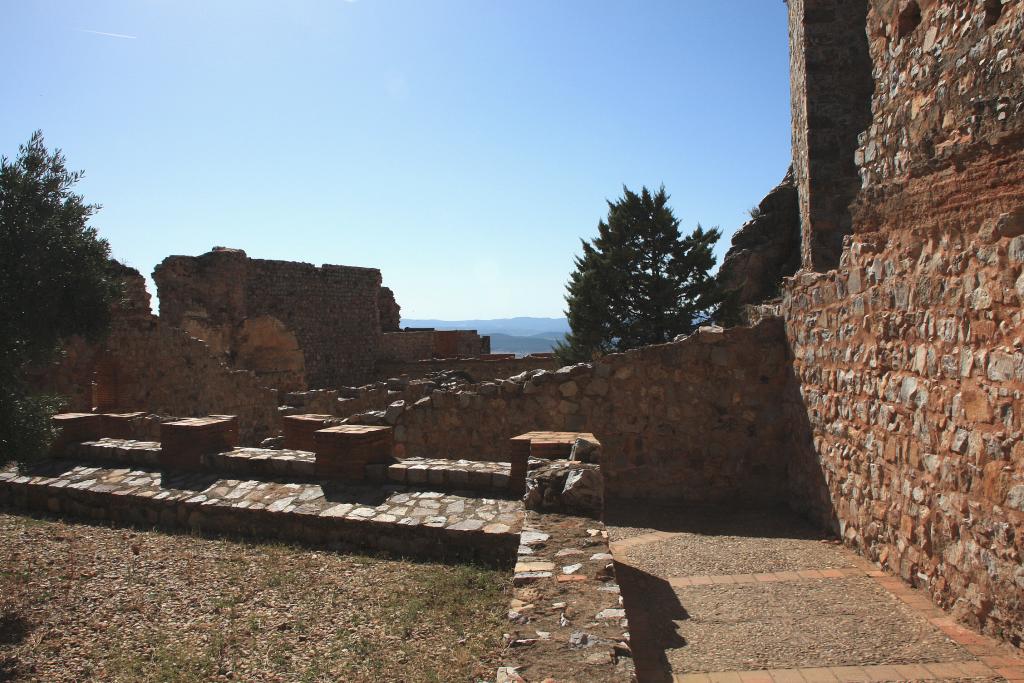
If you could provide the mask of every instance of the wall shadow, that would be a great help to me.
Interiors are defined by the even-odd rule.
[[[672,587],[663,579],[615,560],[616,577],[619,584],[630,629],[630,644],[638,680],[644,683],[672,683],[673,679],[670,666],[666,656],[666,650],[682,647],[687,643],[679,634],[675,622],[688,619],[689,615],[679,601]]]
[[[838,519],[826,478],[820,455],[814,445],[814,428],[811,422],[810,411],[801,392],[801,381],[793,362],[795,357],[787,335],[786,339],[787,365],[787,380],[782,398],[785,418],[790,427],[789,443],[785,445],[788,455],[786,462],[789,495],[786,503],[789,508],[825,532],[838,536],[840,532]]]

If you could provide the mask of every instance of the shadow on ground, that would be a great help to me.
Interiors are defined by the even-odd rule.
[[[638,679],[644,683],[671,683],[672,677],[665,653],[667,649],[682,647],[687,643],[678,633],[674,622],[689,618],[685,608],[680,604],[674,591],[667,581],[625,564],[616,562],[616,574],[630,627],[630,641]]]

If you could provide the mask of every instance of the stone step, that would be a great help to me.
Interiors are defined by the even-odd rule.
[[[408,556],[465,559],[510,566],[516,554],[524,513],[521,501],[464,496],[433,491],[419,491],[396,485],[356,485],[228,479],[205,473],[169,473],[147,467],[101,468],[56,459],[23,474],[10,470],[0,472],[0,504],[16,507],[147,527],[158,526],[336,547],[358,547],[382,550]]]
[[[274,477],[288,477],[296,479],[315,479],[314,466],[314,453],[303,451],[237,447],[225,452],[202,454],[199,459],[199,466],[203,471],[257,478]],[[144,442],[121,439],[106,438],[98,440],[69,445],[65,451],[67,457],[91,462],[112,463],[130,466],[159,467],[161,444],[157,442]]]
[[[510,488],[510,462],[486,462],[461,460],[415,458],[406,458],[389,465],[371,465],[367,467],[367,477],[373,481],[389,481],[414,487],[423,486],[437,487],[445,490],[466,491],[490,491],[508,493]]]
[[[375,483],[392,482],[418,488],[452,491],[483,492],[497,495],[509,493],[509,463],[481,462],[458,460],[406,458],[392,464],[366,465],[366,479]],[[199,462],[203,470],[221,474],[252,478],[275,478],[286,477],[298,480],[316,481],[322,479],[315,474],[315,454],[307,451],[237,447],[229,451],[202,455]],[[69,445],[65,451],[69,459],[81,459],[89,462],[110,463],[132,467],[158,467],[161,445],[157,442],[146,442],[123,439],[105,438],[98,440]]]

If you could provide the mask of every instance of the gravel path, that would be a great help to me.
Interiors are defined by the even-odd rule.
[[[681,535],[656,542],[632,547],[625,551],[624,561],[641,570],[664,577],[778,572],[811,569],[840,568],[853,566],[851,556],[841,547],[818,540],[788,539],[735,536],[714,536],[686,533]]]
[[[661,507],[644,510],[613,510],[605,517],[611,540],[622,542],[615,549],[623,595],[630,623],[637,669],[641,681],[672,681],[672,676],[688,673],[847,666],[930,664],[974,660],[973,656],[868,575],[827,578],[778,576],[774,582],[703,585],[673,587],[667,580],[672,577],[713,576],[832,569],[866,566],[856,555],[788,513],[672,508]]]
[[[748,585],[696,587],[677,589],[675,594],[690,618],[676,621],[679,633],[688,645],[671,650],[668,655],[674,672],[742,670],[827,666],[918,663],[967,660],[971,656],[873,581],[863,578]]]

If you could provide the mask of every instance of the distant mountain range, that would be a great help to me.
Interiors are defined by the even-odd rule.
[[[515,318],[463,320],[454,321],[433,319],[402,319],[401,323],[402,327],[428,327],[441,330],[462,329],[475,329],[482,335],[489,335],[491,339],[491,352],[496,353],[515,353],[519,355],[551,351],[555,343],[561,340],[570,329],[566,318],[517,317]]]

